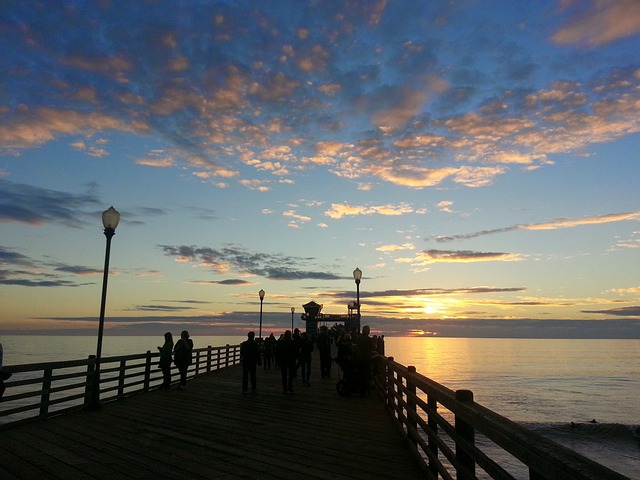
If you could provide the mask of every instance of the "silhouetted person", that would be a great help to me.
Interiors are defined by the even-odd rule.
[[[372,340],[369,336],[370,330],[369,326],[366,325],[362,327],[362,333],[357,337],[356,344],[356,356],[358,379],[360,397],[363,397],[369,394],[369,385],[371,373],[371,368],[372,354],[375,350],[373,345]]]
[[[171,387],[171,373],[172,353],[174,344],[171,332],[166,332],[164,335],[164,342],[163,346],[159,346],[157,347],[160,352],[159,368],[162,368],[163,378],[163,382],[161,388],[169,390]]]
[[[180,381],[178,389],[183,391],[186,387],[186,382],[188,369],[192,362],[192,357],[193,341],[189,338],[189,334],[186,330],[181,332],[181,338],[176,343],[174,350],[174,361],[180,372]]]
[[[377,344],[376,347],[377,353],[383,356],[385,355],[385,348],[384,335],[380,335],[377,340]]]
[[[248,389],[249,378],[250,376],[252,392],[256,390],[256,374],[257,366],[261,365],[260,352],[258,344],[255,340],[255,333],[251,330],[247,335],[248,339],[244,342],[242,342],[240,349],[240,356],[243,370],[242,379],[242,391],[247,393]]]
[[[339,337],[338,342],[338,354],[337,356],[339,365],[342,367],[343,371],[350,369],[351,365],[353,361],[353,344],[351,336],[349,333],[345,333]]]
[[[331,370],[331,365],[332,361],[331,354],[331,339],[326,326],[321,326],[320,333],[317,339],[317,344],[320,358],[320,362],[321,378],[331,378],[330,374]]]
[[[300,355],[302,346],[302,339],[299,328],[295,328],[293,332],[292,338],[296,346],[296,363],[294,371],[294,377],[296,377],[301,363]]]
[[[337,356],[337,362],[341,369],[342,370],[344,379],[350,384],[355,385],[357,379],[354,378],[355,375],[354,370],[354,345],[350,334],[345,332],[339,337],[337,343],[338,347]]]
[[[298,348],[292,337],[291,331],[287,330],[282,338],[277,342],[276,353],[276,358],[281,370],[283,394],[293,393],[293,380],[295,373],[297,357],[298,357]]]
[[[301,372],[302,379],[303,385],[310,386],[310,375],[311,369],[312,353],[314,349],[314,344],[312,340],[309,336],[307,332],[303,332],[301,336],[300,358]]]
[[[271,369],[272,363],[274,362],[274,358],[276,342],[275,336],[271,332],[270,336],[265,339],[264,346],[264,369]]]

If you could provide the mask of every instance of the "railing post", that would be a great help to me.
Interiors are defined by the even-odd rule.
[[[548,478],[538,473],[531,468],[529,468],[529,480],[549,480]]]
[[[92,388],[94,384],[95,364],[96,355],[90,355],[88,358],[87,370],[85,388],[85,392],[84,405],[88,406],[91,400],[92,396]]]
[[[226,344],[226,351],[225,364],[225,368],[229,366],[230,349],[230,345],[228,344]]]
[[[151,351],[147,349],[146,355],[145,368],[143,384],[143,391],[148,393],[150,386],[151,364]]]
[[[210,373],[212,368],[212,347],[210,344],[207,348],[207,367],[206,369],[207,373]]]
[[[407,420],[407,432],[409,441],[414,448],[417,444],[417,408],[415,400],[416,391],[416,385],[407,375],[407,412],[406,416]],[[409,373],[416,373],[416,366],[407,366]]]
[[[44,418],[47,414],[49,405],[52,376],[52,368],[48,368],[44,370],[44,373],[41,396],[40,411],[39,415]]]
[[[118,386],[118,399],[122,399],[124,396],[124,388],[126,369],[126,360],[121,360],[120,365],[119,371]]]
[[[456,440],[456,458],[459,466],[457,469],[457,480],[475,479],[475,463],[473,459]],[[473,445],[475,442],[475,435],[474,428],[463,420],[455,412],[455,428],[457,435],[466,442]],[[473,402],[473,392],[469,390],[456,390],[455,397],[457,402]]]
[[[390,356],[392,357],[388,357],[389,362],[389,366],[387,368],[387,406],[390,411],[395,411],[394,402],[394,397],[395,399],[394,392],[395,387],[394,376],[394,369],[391,367],[394,361],[394,357]]]
[[[429,469],[434,477],[437,478],[438,474],[438,463],[437,459],[438,453],[438,445],[435,438],[438,434],[438,425],[436,417],[430,413],[428,415],[428,428],[433,433],[433,437],[430,435],[428,439],[428,449],[431,451],[432,455],[429,460]],[[428,395],[427,402],[428,407],[435,413],[437,412],[437,402],[432,395]]]

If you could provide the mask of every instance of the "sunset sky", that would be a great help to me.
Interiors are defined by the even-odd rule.
[[[382,334],[607,336],[640,337],[640,10],[637,0],[478,1],[163,0],[1,1],[0,7],[0,333],[96,333],[105,251],[101,212],[113,205],[122,215],[112,243],[107,308],[106,334],[148,334],[185,329],[207,335],[237,335],[258,327],[259,289],[265,289],[263,333],[278,332],[291,325],[291,306],[299,327],[302,305],[312,300],[324,305],[323,313],[344,313],[356,294],[352,272],[357,266],[364,272],[360,287],[363,321]]]

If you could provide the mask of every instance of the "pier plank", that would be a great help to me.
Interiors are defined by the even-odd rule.
[[[186,390],[155,391],[104,404],[100,411],[79,411],[0,431],[0,472],[6,472],[6,478],[91,478],[96,479],[145,478],[270,479],[296,479],[377,480],[426,478],[379,398],[339,397],[335,389],[336,380],[320,379],[319,362],[314,361],[310,388],[296,382],[294,395],[282,395],[280,371],[258,369],[258,392],[242,394],[241,389],[241,366],[227,368],[191,379]]]

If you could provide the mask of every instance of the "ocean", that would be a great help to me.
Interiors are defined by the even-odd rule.
[[[465,389],[473,391],[475,401],[492,410],[635,480],[640,480],[640,340],[506,339],[387,337],[385,341],[385,354],[404,366],[414,365],[418,372],[454,390]],[[4,345],[4,365],[80,359],[95,353],[97,338],[72,336],[32,336],[8,335],[0,338]],[[105,336],[103,344],[103,357],[155,351],[163,338],[159,337],[133,336]],[[240,343],[245,337],[211,337],[193,337],[196,348]]]

